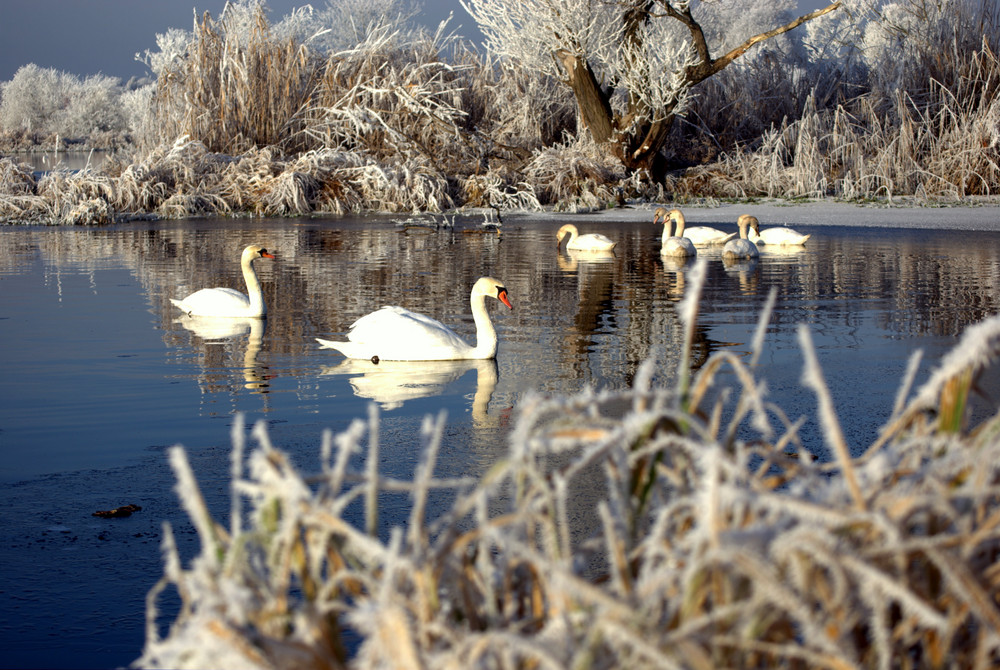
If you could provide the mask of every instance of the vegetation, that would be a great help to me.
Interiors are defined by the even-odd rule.
[[[765,384],[754,376],[775,293],[771,293],[748,359],[717,351],[691,376],[682,374],[671,390],[650,387],[655,360],[645,363],[632,389],[562,398],[533,397],[519,406],[507,456],[480,479],[442,480],[433,475],[445,417],[426,417],[421,438],[423,456],[411,482],[381,476],[377,410],[339,435],[323,435],[320,473],[306,477],[269,441],[264,421],[252,430],[258,446],[245,461],[245,430],[240,420],[233,426],[232,499],[228,529],[211,519],[181,447],[170,452],[179,494],[201,539],[201,554],[183,568],[169,527],[165,528],[165,575],[149,595],[147,641],[141,667],[486,667],[503,668],[738,667],[881,668],[995,667],[1000,657],[998,598],[1000,414],[967,426],[977,376],[1000,357],[1000,317],[973,326],[922,387],[911,393],[916,356],[878,439],[861,455],[849,454],[806,328],[800,329],[805,385],[814,392],[832,462],[816,462],[797,440],[799,424],[767,401]],[[685,328],[681,370],[688,369],[706,260],[689,273],[689,290],[679,308]],[[395,496],[409,496],[411,510],[405,525],[377,534],[380,506]],[[157,607],[165,590],[179,594],[181,610],[164,635]],[[454,491],[453,504],[429,519],[429,500],[443,490]],[[351,471],[352,456],[364,453],[363,471]]]
[[[156,80],[142,87],[122,87],[107,77],[84,80],[28,64],[0,88],[0,144],[14,150],[27,144],[101,146],[118,150],[98,171],[36,174],[10,157],[0,168],[0,220],[21,222],[100,223],[139,216],[179,217],[200,214],[281,216],[366,211],[439,211],[461,207],[595,209],[635,200],[701,197],[832,197],[861,200],[912,196],[924,201],[996,195],[1000,179],[1000,3],[995,0],[842,0],[805,23],[792,18],[788,0],[755,4],[752,12],[735,0],[701,3],[608,3],[561,15],[575,17],[558,35],[580,44],[578,52],[553,39],[549,3],[518,2],[520,23],[498,25],[492,2],[473,0],[468,5],[490,38],[483,53],[443,27],[433,35],[406,27],[414,9],[398,0],[331,2],[323,11],[305,7],[273,24],[257,0],[230,3],[218,19],[206,14],[191,32],[172,30],[157,37],[157,49],[142,56]],[[614,134],[600,133],[590,105],[581,103],[580,80],[567,79],[558,54],[585,65]],[[648,169],[655,160],[672,169],[664,175]],[[501,39],[521,23],[520,41]],[[619,41],[623,29],[635,39]]]

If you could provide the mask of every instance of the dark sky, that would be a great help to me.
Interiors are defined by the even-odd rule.
[[[0,81],[9,81],[21,66],[30,63],[71,73],[81,77],[96,74],[118,77],[125,83],[130,77],[147,75],[145,66],[134,59],[135,54],[156,48],[155,36],[172,27],[192,29],[195,7],[199,16],[206,10],[218,17],[226,0],[0,0]],[[461,36],[479,38],[474,22],[457,0],[422,0],[423,15],[417,19],[432,29],[451,12],[455,15],[449,28]],[[326,0],[268,0],[272,21],[278,21],[295,7],[310,4],[317,8],[326,7]],[[824,0],[800,0],[800,7],[807,11],[825,5]]]
[[[191,30],[196,7],[200,16],[205,10],[218,17],[226,0],[0,0],[0,81],[9,81],[21,66],[30,63],[71,73],[81,77],[98,73],[123,79],[123,83],[131,77],[147,75],[145,66],[134,60],[134,54],[156,49],[155,35],[173,27]],[[455,17],[450,24],[451,30],[467,37],[474,33],[474,21],[462,8],[458,0],[423,0],[424,15],[421,22],[433,28],[452,11]],[[271,21],[278,21],[295,7],[310,4],[317,8],[326,7],[325,0],[268,0]]]

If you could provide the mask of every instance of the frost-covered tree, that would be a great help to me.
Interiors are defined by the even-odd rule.
[[[65,107],[61,115],[62,119],[59,129],[61,133],[73,137],[90,137],[100,133],[109,134],[120,134],[125,132],[127,127],[126,115],[121,104],[122,89],[119,79],[102,75],[93,75],[73,84]]]
[[[462,0],[462,5],[477,22],[485,37],[486,48],[529,69],[560,78],[573,92],[582,122],[598,143],[606,144],[628,169],[660,172],[660,153],[675,118],[686,110],[692,87],[723,70],[756,45],[783,34],[840,6],[840,1],[790,21],[789,2],[750,3],[729,0],[511,0]]]
[[[25,131],[42,135],[55,135],[76,139],[90,138],[98,134],[105,136],[123,133],[126,129],[126,119],[120,104],[122,90],[119,79],[96,74],[82,80],[71,74],[29,64],[19,69],[12,80],[3,84],[0,105],[0,129],[10,132]]]
[[[158,76],[171,66],[175,66],[182,61],[186,55],[194,33],[177,28],[169,28],[166,33],[157,33],[155,39],[158,50],[147,50],[142,54],[136,54],[135,59],[145,64],[154,75]]]
[[[364,42],[373,31],[390,27],[394,29],[406,29],[419,11],[419,5],[410,0],[328,0],[324,8],[315,10],[307,6],[285,17],[273,27],[277,35],[293,37],[319,52],[327,53],[351,49]]]
[[[31,132],[48,133],[52,132],[54,123],[58,114],[67,104],[76,78],[72,75],[49,68],[42,68],[32,62],[19,68],[12,79],[2,85],[2,101],[0,101],[0,127],[7,131],[23,130]]]

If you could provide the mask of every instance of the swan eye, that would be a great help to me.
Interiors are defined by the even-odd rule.
[[[259,251],[260,256],[265,257],[268,253],[267,249],[263,248]]]

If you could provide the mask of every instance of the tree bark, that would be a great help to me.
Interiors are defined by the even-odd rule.
[[[596,143],[608,145],[610,149],[628,170],[649,170],[654,179],[660,180],[665,172],[660,153],[666,141],[675,118],[676,102],[661,110],[641,109],[631,95],[627,113],[620,117],[615,116],[610,103],[611,92],[602,88],[586,58],[565,50],[554,53],[564,71],[567,83],[575,96],[581,118]],[[639,25],[650,21],[653,5],[659,5],[667,16],[683,23],[689,31],[699,62],[685,69],[683,86],[689,88],[719,72],[740,57],[754,45],[793,29],[806,22],[840,8],[840,0],[803,16],[781,27],[756,35],[717,59],[712,58],[703,30],[691,14],[690,9],[678,10],[667,0],[635,0],[625,13],[625,39],[637,39]]]

